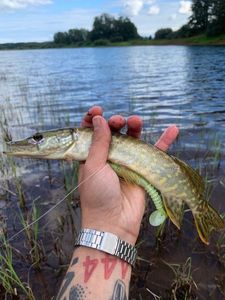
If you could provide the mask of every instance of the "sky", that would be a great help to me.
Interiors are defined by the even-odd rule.
[[[72,28],[84,28],[91,30],[93,22],[95,16],[105,13],[111,14],[115,17],[122,16],[128,16],[136,26],[140,35],[145,36],[153,35],[160,28],[169,27],[175,30],[187,22],[191,10],[191,1],[187,0],[0,0],[0,43],[16,42],[43,41],[51,41],[55,32],[62,31],[67,31]]]

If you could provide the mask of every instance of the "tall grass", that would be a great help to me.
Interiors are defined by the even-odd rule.
[[[31,289],[26,283],[22,282],[20,278],[14,268],[13,263],[13,255],[11,246],[9,245],[4,237],[0,240],[1,247],[0,250],[0,284],[4,288],[5,292],[5,296],[8,295],[12,295],[17,296],[21,293],[20,292],[24,295],[25,295],[28,300],[35,300],[33,293]]]
[[[42,265],[40,265],[44,258],[44,250],[42,246],[39,242],[38,240],[39,232],[39,225],[38,221],[37,221],[40,215],[39,209],[36,206],[34,200],[31,212],[26,215],[26,217],[24,217],[22,213],[21,216],[21,223],[24,229],[25,236],[26,236],[29,248],[29,255],[32,263],[32,267],[40,270],[41,266]],[[29,226],[32,222],[34,224],[30,226]]]

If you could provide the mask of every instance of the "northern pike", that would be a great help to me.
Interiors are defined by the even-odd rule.
[[[126,135],[114,134],[113,133],[108,157],[108,161],[119,176],[132,183],[140,185],[148,191],[148,183],[161,193],[166,212],[173,223],[180,229],[183,213],[183,207],[185,203],[191,209],[199,236],[204,243],[209,244],[209,239],[212,229],[217,230],[224,229],[224,222],[221,217],[204,198],[204,183],[202,177],[193,169],[184,162],[175,157],[171,156],[152,145]],[[68,160],[85,161],[87,157],[92,140],[93,130],[86,128],[64,128],[38,133],[23,140],[8,143],[7,155],[14,156],[32,157],[42,159],[59,159]]]

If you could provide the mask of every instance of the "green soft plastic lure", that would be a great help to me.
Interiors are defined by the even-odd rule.
[[[152,185],[139,175],[136,173],[123,166],[112,163],[110,163],[110,165],[115,172],[116,172],[118,176],[122,177],[124,180],[129,182],[134,183],[144,188],[148,194],[151,198],[155,206],[156,210],[152,213],[151,214],[149,218],[149,221],[152,226],[158,226],[160,225],[166,220],[167,216],[166,212],[163,205],[162,199],[160,195],[156,189]]]

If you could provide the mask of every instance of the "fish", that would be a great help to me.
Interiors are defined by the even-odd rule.
[[[111,165],[118,175],[129,182],[142,186],[147,190],[150,187],[154,187],[160,194],[163,200],[163,206],[169,218],[176,227],[180,230],[183,213],[183,209],[185,204],[190,208],[193,215],[198,234],[203,243],[209,244],[210,235],[212,230],[221,230],[225,228],[223,219],[219,214],[204,198],[205,185],[203,179],[200,174],[183,161],[173,156],[168,154],[154,146],[145,142],[126,135],[118,134],[113,134],[108,155],[108,161]],[[93,130],[89,128],[62,128],[43,132],[39,132],[28,138],[21,140],[8,142],[5,153],[10,156],[38,158],[41,159],[50,159],[86,161],[92,141]]]

